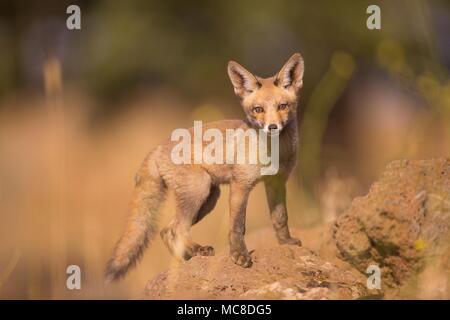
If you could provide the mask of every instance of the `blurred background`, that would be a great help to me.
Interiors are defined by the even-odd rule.
[[[365,194],[389,161],[400,158],[429,158],[450,155],[450,3],[444,0],[352,1],[158,1],[154,0],[42,1],[0,1],[0,299],[140,298],[147,280],[173,263],[159,237],[146,252],[142,261],[124,280],[107,288],[102,284],[105,264],[124,227],[135,173],[147,152],[176,128],[192,126],[194,120],[208,121],[244,117],[226,73],[227,60],[236,60],[256,74],[264,77],[274,75],[293,52],[301,52],[305,61],[305,74],[300,103],[301,142],[298,167],[289,183],[288,198],[291,226],[306,230],[331,221],[345,209],[353,197]],[[199,243],[215,245],[217,251],[227,248],[228,215],[227,190],[224,186],[224,192],[214,213],[193,229],[193,236]],[[249,200],[247,232],[270,226],[267,205],[259,200],[265,194],[259,185]],[[82,271],[82,291],[66,289],[66,266],[79,265]],[[68,30],[66,9],[72,3],[81,7],[81,30]],[[368,30],[366,9],[372,3],[381,7],[381,30]],[[171,197],[165,206],[161,226],[171,220],[174,206]]]

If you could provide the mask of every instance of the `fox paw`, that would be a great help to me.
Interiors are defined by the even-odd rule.
[[[250,254],[246,252],[240,252],[236,251],[231,253],[231,257],[234,263],[244,268],[248,268],[252,266],[252,260]]]
[[[197,248],[196,249],[196,255],[205,256],[213,256],[215,255],[215,251],[213,247],[211,246],[201,246]]]
[[[215,251],[213,247],[211,246],[202,246],[196,243],[191,242],[193,243],[189,243],[185,248],[184,255],[183,259],[188,260],[195,256],[213,256],[215,255]]]
[[[284,244],[293,245],[302,246],[302,244],[301,240],[296,238],[290,237],[291,238],[284,239],[279,241],[279,243],[283,245]]]

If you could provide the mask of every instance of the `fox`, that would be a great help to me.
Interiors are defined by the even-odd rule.
[[[279,167],[275,175],[261,175],[261,163],[218,164],[202,163],[175,164],[170,157],[175,142],[168,139],[157,146],[146,156],[135,177],[135,186],[132,197],[128,222],[123,234],[117,243],[106,269],[106,283],[123,278],[128,270],[138,262],[148,244],[157,234],[158,213],[168,191],[173,191],[176,204],[175,216],[169,224],[160,231],[161,238],[171,254],[181,260],[188,260],[195,256],[215,256],[215,249],[211,246],[198,244],[191,239],[190,229],[213,211],[220,196],[220,186],[227,183],[230,189],[229,204],[229,256],[234,263],[245,268],[251,267],[253,262],[245,241],[246,225],[246,210],[249,194],[259,182],[263,182],[269,208],[271,222],[279,244],[302,246],[301,240],[291,236],[288,225],[288,216],[286,204],[286,183],[297,162],[298,133],[297,112],[301,89],[303,85],[304,61],[300,53],[294,53],[274,76],[266,78],[256,76],[235,61],[228,61],[227,72],[235,93],[245,114],[243,120],[222,120],[205,124],[205,128],[214,128],[224,132],[228,129],[251,129],[260,130],[269,136],[277,135],[279,140]]]

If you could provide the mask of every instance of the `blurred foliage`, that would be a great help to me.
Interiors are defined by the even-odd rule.
[[[2,50],[0,58],[1,86],[3,92],[34,84],[27,66],[37,64],[50,53],[63,57],[66,81],[77,83],[100,98],[115,98],[125,93],[138,84],[173,87],[195,101],[206,96],[229,97],[231,92],[225,72],[227,60],[235,59],[262,76],[273,75],[286,58],[295,51],[300,51],[304,56],[306,64],[305,96],[309,94],[328,67],[329,62],[336,49],[346,51],[359,62],[373,64],[378,42],[386,38],[393,38],[403,50],[408,53],[407,62],[415,68],[423,68],[430,59],[437,58],[428,28],[432,28],[429,13],[431,5],[435,10],[448,9],[449,5],[444,1],[376,1],[382,7],[382,31],[369,31],[365,25],[367,16],[365,8],[374,1],[278,1],[274,0],[262,1],[251,0],[209,1],[202,0],[193,2],[179,1],[132,0],[126,1],[65,1],[15,2],[1,5],[0,40],[1,47],[11,47],[15,50]],[[82,9],[82,31],[68,31],[65,27],[65,9],[69,3],[78,3]],[[387,58],[397,53],[388,47],[384,51]],[[24,45],[31,38],[38,40]]]

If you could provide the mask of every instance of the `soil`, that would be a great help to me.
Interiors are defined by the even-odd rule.
[[[146,289],[146,297],[156,299],[168,299],[188,297],[199,299],[203,298],[210,299],[352,299],[366,297],[379,292],[370,293],[365,287],[365,278],[358,272],[344,270],[329,262],[323,260],[312,251],[302,247],[284,245],[260,249],[252,252],[253,264],[252,268],[243,268],[234,264],[225,252],[214,257],[195,257],[161,274],[147,284]]]

